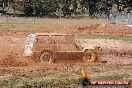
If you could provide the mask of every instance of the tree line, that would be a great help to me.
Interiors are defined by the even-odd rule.
[[[3,8],[0,11],[6,13],[10,7],[13,8],[14,12],[14,16],[16,13],[16,11],[19,11],[23,13],[27,16],[36,16],[41,17],[46,16],[50,17],[48,16],[55,17],[53,16],[62,17],[67,17],[72,15],[73,14],[79,14],[88,13],[89,15],[89,16],[93,17],[97,15],[101,15],[104,14],[108,16],[111,14],[113,7],[113,5],[116,5],[115,9],[119,12],[125,11],[130,12],[131,12],[132,8],[132,0],[1,0],[0,6]]]

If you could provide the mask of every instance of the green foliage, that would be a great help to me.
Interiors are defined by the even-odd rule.
[[[116,5],[116,8],[119,12],[118,4],[119,6],[119,0],[9,0],[11,2],[9,3],[8,2],[8,0],[2,0],[4,2],[1,3],[0,4],[2,7],[2,3],[4,4],[3,10],[4,9],[6,12],[6,7],[8,7],[8,3],[9,5],[10,4],[12,8],[14,11],[14,15],[16,14],[16,10],[22,12],[23,14],[24,12],[26,16],[33,16],[46,17],[44,16],[52,17],[56,16],[60,17],[60,16],[64,17],[68,17],[72,15],[72,14],[79,13],[88,13],[89,11],[89,16],[93,17],[98,15],[100,15],[104,13],[105,13],[106,16],[109,16],[110,12],[108,11],[112,10],[112,6],[113,4]],[[121,0],[122,2],[128,10],[132,10],[132,9],[129,8],[131,8],[131,4],[132,2],[127,0]]]
[[[39,17],[48,16],[53,16],[51,17],[56,16],[62,16],[66,17],[71,16],[71,14],[82,12],[84,11],[84,7],[88,6],[83,3],[87,3],[85,2],[82,0],[83,1],[75,0],[23,0],[24,5],[23,6],[23,12],[28,16],[41,16]]]

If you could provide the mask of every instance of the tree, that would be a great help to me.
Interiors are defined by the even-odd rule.
[[[33,4],[31,0],[23,0],[23,12],[28,16],[32,16],[33,10],[33,6],[32,8]]]
[[[79,14],[89,12],[89,16],[94,16],[102,14],[102,13],[107,15],[108,17],[112,10],[112,7],[113,3],[117,4],[117,7],[118,11],[123,11],[123,9],[127,7],[129,13],[132,8],[132,4],[130,4],[132,1],[132,0],[101,0],[2,0],[3,11],[6,11],[9,6],[8,4],[10,4],[12,7],[14,11],[14,15],[16,14],[16,10],[18,10],[24,12],[26,16],[37,16],[41,17],[50,16],[48,17],[61,16],[59,17],[64,16],[64,17],[71,16],[73,14]],[[119,2],[120,1],[122,2]]]
[[[7,6],[8,8],[8,0],[2,0],[2,4],[3,10],[2,8],[2,13],[6,13],[8,9]]]
[[[132,9],[132,0],[128,0],[127,3],[128,9],[128,13],[130,13]]]
[[[89,16],[90,16],[94,17],[97,11],[97,4],[98,0],[89,0]]]

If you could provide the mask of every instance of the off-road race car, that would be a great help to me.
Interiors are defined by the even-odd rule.
[[[27,36],[26,40],[25,49],[24,54],[25,52],[25,56],[30,56],[32,60],[42,61],[51,62],[53,63],[63,59],[64,60],[69,60],[80,59],[81,61],[88,62],[97,62],[101,60],[101,51],[99,46],[93,45],[89,45],[86,43],[81,43],[77,37],[77,36],[69,34],[53,33],[37,33],[35,34],[31,34]]]

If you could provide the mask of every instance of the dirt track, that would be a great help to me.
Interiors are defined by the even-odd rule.
[[[62,33],[79,34],[96,34],[94,33],[105,34],[122,35],[128,35],[132,34],[132,28],[130,27],[118,25],[108,25],[97,27],[94,25],[90,25],[92,26],[84,27],[79,27],[72,29],[68,29],[62,30],[58,29],[50,30],[42,29],[44,30],[0,30],[0,42],[1,40],[0,47],[0,53],[1,65],[6,66],[26,66],[32,63],[32,61],[28,61],[23,57],[24,45],[26,36],[31,33],[44,32],[58,32]],[[132,59],[131,47],[132,49],[132,44],[125,42],[117,40],[99,39],[85,39],[80,41],[85,42],[89,42],[87,43],[92,44],[99,45],[102,49],[102,59],[108,61],[108,63],[125,64],[132,64],[131,57]]]

